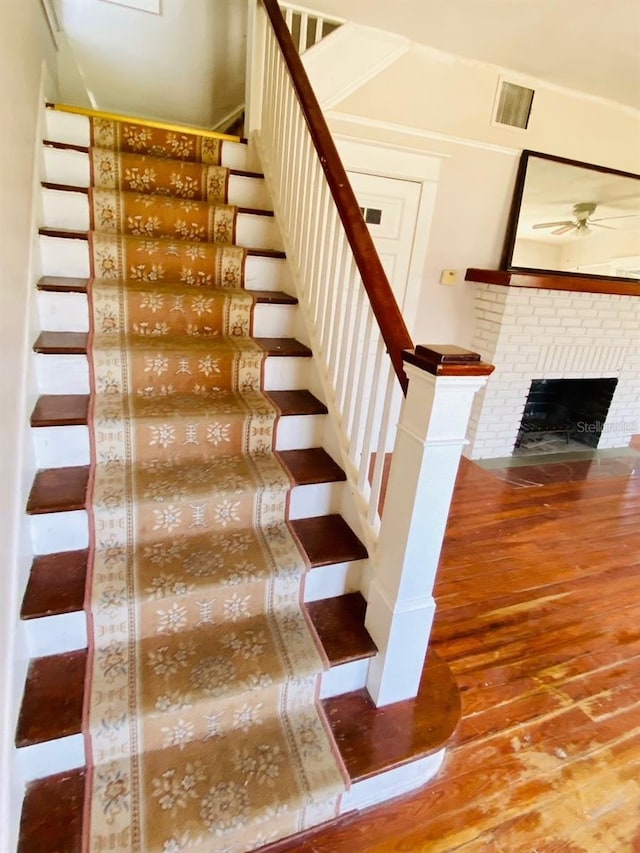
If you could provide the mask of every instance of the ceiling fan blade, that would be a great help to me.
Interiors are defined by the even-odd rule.
[[[588,225],[589,225],[590,228],[592,226],[602,228],[609,230],[618,230],[613,226],[604,225],[597,221],[589,221]]]
[[[534,229],[563,226],[573,226],[573,222],[569,220],[563,220],[565,221],[549,222],[535,224],[531,227]]]
[[[640,217],[640,213],[636,213],[632,214],[622,215],[610,217],[605,217],[594,219],[588,220],[592,223],[614,220],[625,218],[635,218]]]
[[[554,235],[561,235],[566,233],[572,230],[576,227],[573,223],[563,223],[562,227],[558,228],[551,232]]]

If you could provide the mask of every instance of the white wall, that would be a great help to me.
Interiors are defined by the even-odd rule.
[[[245,43],[247,0],[162,0],[159,15],[101,0],[57,0],[70,52],[94,105],[98,109],[213,128],[243,105],[244,98]],[[77,103],[76,87],[73,72],[67,77],[67,70],[73,71],[73,61],[65,56],[65,65],[61,67],[61,98],[72,103]]]
[[[500,77],[506,71],[494,65],[467,60],[414,44],[411,49],[355,91],[347,95],[326,113],[333,132],[362,139],[398,144],[443,156],[443,161],[424,272],[422,292],[415,325],[417,342],[452,343],[470,347],[474,328],[472,286],[463,282],[467,267],[499,267],[520,151],[525,148],[640,173],[640,113],[613,103],[510,74],[506,78],[533,88],[536,92],[528,131],[494,125],[491,120]],[[438,284],[442,269],[457,269],[459,278],[453,287]]]
[[[26,651],[16,630],[23,585],[30,558],[26,537],[21,535],[26,495],[33,474],[27,445],[28,415],[33,396],[28,389],[29,352],[33,333],[31,294],[37,271],[30,266],[30,255],[35,237],[34,204],[35,165],[40,152],[38,124],[42,96],[56,97],[55,87],[50,83],[44,85],[48,68],[55,68],[54,46],[40,4],[34,1],[0,0],[0,77],[3,95],[2,132],[0,136],[0,198],[0,256],[2,260],[0,283],[2,309],[0,313],[0,426],[2,470],[0,476],[0,545],[2,549],[0,592],[0,851],[14,850],[21,795],[20,781],[12,766],[16,716],[26,661]]]

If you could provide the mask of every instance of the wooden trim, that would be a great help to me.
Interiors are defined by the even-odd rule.
[[[403,366],[402,350],[413,349],[413,343],[360,210],[334,142],[276,0],[262,0],[263,4],[290,75],[293,87],[338,211],[357,266],[399,381],[405,394],[408,382]]]
[[[62,192],[69,192],[87,195],[89,194],[89,187],[83,187],[71,185],[55,183],[46,181],[42,181],[40,186],[44,189],[54,190]]]
[[[636,283],[630,280],[605,277],[586,277],[570,274],[553,274],[542,271],[524,271],[492,270],[473,268],[468,268],[465,275],[465,280],[471,282],[493,284],[502,286],[592,293],[600,293],[640,297],[640,280]]]
[[[43,142],[43,147],[52,148],[60,150],[72,150],[80,153],[89,154],[89,147],[68,143],[45,139]]]
[[[435,376],[483,376],[490,375],[495,369],[494,365],[482,362],[479,354],[463,348],[451,345],[418,345],[412,350],[405,351],[403,355],[405,361]]]
[[[242,142],[242,138],[238,136],[222,133],[208,129],[157,120],[147,119],[72,105],[53,103],[46,103],[47,108],[74,114],[120,122],[128,122],[133,124],[182,133],[240,143]]]

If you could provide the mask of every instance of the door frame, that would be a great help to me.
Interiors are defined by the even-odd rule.
[[[437,189],[442,157],[432,153],[421,152],[386,143],[375,142],[340,134],[334,134],[334,140],[346,171],[368,174],[377,177],[410,181],[421,185],[418,207],[415,223],[413,243],[408,268],[404,302],[401,308],[409,332],[413,337],[417,319],[417,310],[422,288],[423,276]]]

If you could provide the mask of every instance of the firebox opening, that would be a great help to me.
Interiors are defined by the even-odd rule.
[[[614,378],[597,379],[548,379],[532,380],[514,450],[517,453],[574,451],[577,446],[596,448],[603,430],[609,408],[618,380]]]

